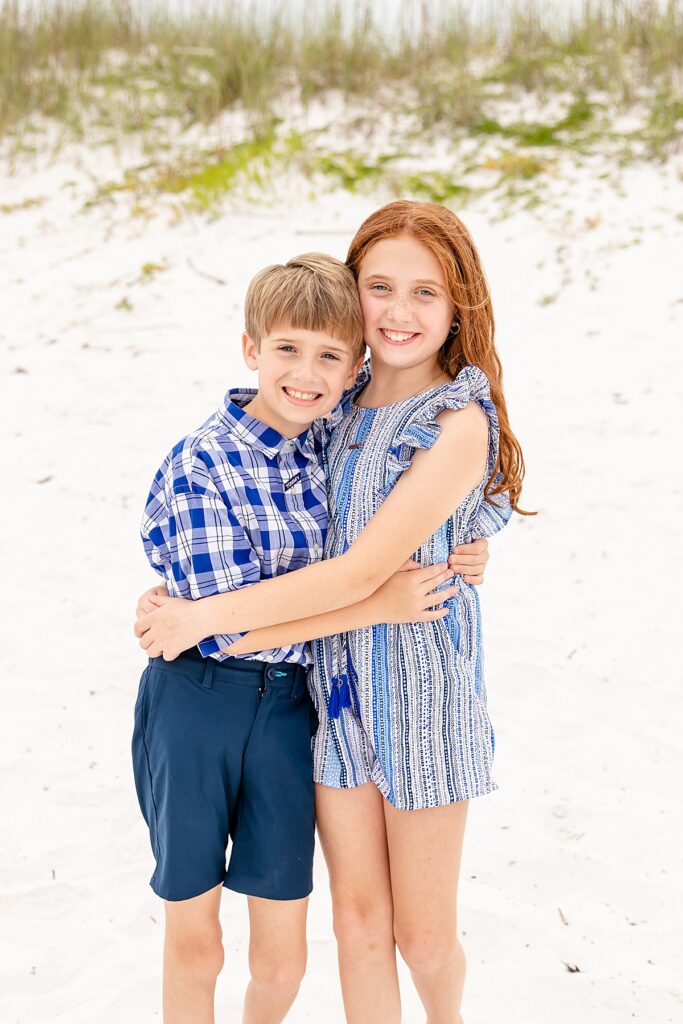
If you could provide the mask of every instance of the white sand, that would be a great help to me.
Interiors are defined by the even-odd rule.
[[[483,592],[490,702],[496,728],[499,793],[472,806],[463,871],[461,919],[470,965],[465,1008],[466,1024],[618,1024],[631,1019],[659,1024],[682,1021],[680,785],[682,734],[676,604],[682,565],[674,540],[681,517],[680,430],[683,283],[681,277],[681,161],[624,171],[620,196],[590,166],[557,178],[554,205],[500,221],[491,199],[464,212],[482,251],[493,289],[511,416],[528,460],[525,506],[542,511],[536,519],[516,520],[492,546],[492,563]],[[158,1019],[162,907],[147,886],[153,860],[133,791],[129,754],[132,708],[143,657],[130,634],[135,600],[151,579],[136,532],[151,474],[171,443],[211,412],[226,387],[250,381],[238,355],[242,299],[248,279],[264,264],[315,248],[343,255],[352,231],[385,198],[329,194],[312,203],[303,185],[286,204],[227,214],[216,221],[191,216],[172,227],[164,210],[148,223],[129,218],[125,196],[112,207],[81,208],[93,186],[71,150],[48,169],[25,168],[0,183],[5,204],[43,195],[44,204],[0,216],[2,272],[3,571],[0,619],[3,625],[2,814],[0,1016],[3,1024],[140,1024]],[[310,919],[310,967],[291,1022],[342,1022],[324,862],[318,856]],[[219,983],[217,1020],[236,1021],[246,976],[246,914],[241,898],[224,894],[226,966]],[[105,154],[82,154],[100,181],[113,174]],[[409,984],[405,986],[405,1021],[424,1019]],[[168,268],[144,281],[140,269],[150,261]],[[226,287],[199,275],[190,265],[227,281]]]

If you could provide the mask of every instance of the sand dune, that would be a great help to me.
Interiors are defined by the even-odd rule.
[[[676,542],[683,510],[678,460],[682,395],[681,159],[662,166],[635,166],[623,172],[620,195],[589,165],[560,183],[547,205],[500,219],[486,199],[464,211],[491,278],[512,420],[528,459],[527,507],[541,510],[537,519],[516,521],[496,542],[483,596],[491,709],[496,726],[499,793],[473,806],[463,868],[462,923],[470,967],[465,1007],[467,1024],[620,1024],[627,1020],[661,1024],[683,1020],[680,944],[681,848],[680,789],[682,740],[677,602],[682,565]],[[153,862],[131,782],[129,743],[134,695],[144,660],[130,633],[135,598],[151,579],[136,533],[151,474],[168,445],[206,416],[227,387],[251,380],[240,359],[241,304],[248,279],[264,264],[315,248],[341,255],[360,219],[387,197],[331,193],[310,201],[297,190],[289,203],[237,210],[211,222],[191,215],[172,225],[164,210],[147,222],[132,219],[124,198],[110,206],[82,207],[92,188],[87,165],[106,176],[108,156],[67,150],[51,168],[19,173],[1,183],[8,204],[43,195],[44,201],[2,216],[2,416],[5,493],[2,596],[4,705],[0,749],[3,789],[0,907],[5,942],[0,972],[1,1019],[8,1024],[144,1024],[158,1019],[162,910],[147,884]],[[291,1022],[342,1022],[324,864],[318,855],[310,919],[310,967]],[[237,1020],[246,975],[246,913],[240,897],[224,894],[226,966],[219,983],[218,1020]],[[418,1002],[406,984],[405,1020],[422,1021]]]

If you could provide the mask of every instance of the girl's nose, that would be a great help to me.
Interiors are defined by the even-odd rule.
[[[410,309],[405,297],[401,297],[397,296],[391,306],[389,311],[391,319],[397,322],[404,322],[410,319]]]

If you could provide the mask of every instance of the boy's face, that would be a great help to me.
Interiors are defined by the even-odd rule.
[[[288,438],[296,436],[306,430],[314,419],[324,416],[338,404],[343,391],[353,383],[363,358],[354,361],[349,345],[324,332],[293,328],[286,324],[277,327],[263,339],[258,350],[252,338],[245,333],[242,338],[244,358],[250,369],[258,371],[258,396],[247,406],[250,413]]]

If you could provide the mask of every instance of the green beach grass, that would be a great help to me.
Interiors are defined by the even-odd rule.
[[[0,144],[13,162],[25,155],[48,156],[69,141],[114,145],[133,136],[147,160],[118,183],[103,184],[95,199],[118,191],[135,192],[138,201],[153,192],[181,193],[197,208],[208,209],[240,183],[266,187],[270,173],[293,165],[313,178],[351,191],[384,183],[395,191],[443,201],[462,200],[482,188],[507,188],[514,195],[554,167],[554,155],[569,150],[583,156],[605,148],[616,162],[665,158],[680,147],[683,130],[683,4],[678,0],[589,0],[572,16],[550,11],[538,0],[497,5],[495,14],[474,19],[463,4],[442,4],[434,14],[425,6],[418,21],[405,18],[388,31],[375,23],[371,5],[359,4],[346,20],[338,3],[320,4],[298,20],[284,6],[264,16],[229,3],[173,13],[162,3],[135,4],[126,0],[64,0],[29,4],[0,0]],[[469,140],[469,155],[454,169],[421,171],[409,162],[426,144]],[[213,146],[188,142],[221,125],[226,117],[234,119],[229,139]],[[302,127],[310,110],[336,109],[328,126]],[[299,124],[289,123],[291,110],[299,113]]]

